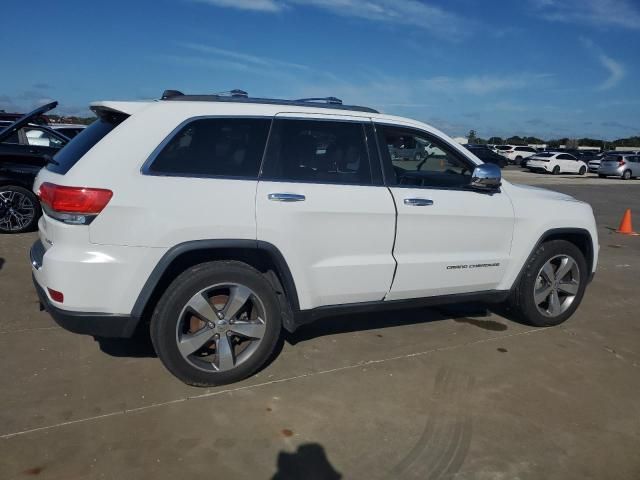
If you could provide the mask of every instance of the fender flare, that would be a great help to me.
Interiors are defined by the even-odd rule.
[[[289,267],[279,249],[271,243],[256,240],[242,239],[218,239],[214,240],[201,240],[189,241],[175,245],[168,250],[158,262],[147,279],[132,309],[131,316],[140,320],[158,284],[169,267],[177,258],[186,253],[205,250],[240,249],[255,253],[262,252],[267,254],[276,269],[288,300],[293,311],[299,311],[299,302],[296,287]]]
[[[516,289],[524,272],[531,259],[540,245],[551,237],[567,235],[578,235],[586,237],[588,239],[587,246],[587,253],[585,257],[589,271],[588,274],[588,282],[593,278],[592,272],[594,259],[594,248],[593,239],[589,231],[583,228],[554,228],[546,231],[542,234],[534,245],[522,266],[512,285],[511,290]]]

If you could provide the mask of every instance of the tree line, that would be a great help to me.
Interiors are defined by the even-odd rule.
[[[590,138],[567,138],[567,137],[555,139],[545,140],[532,136],[513,136],[506,138],[495,136],[485,139],[478,136],[475,130],[471,130],[467,136],[469,143],[478,144],[497,144],[526,145],[533,144],[538,145],[545,144],[551,147],[557,147],[564,145],[570,148],[577,148],[577,146],[587,146],[602,149],[607,149],[617,147],[629,147],[640,146],[640,136],[633,136],[626,138],[617,139],[613,141],[608,141]]]

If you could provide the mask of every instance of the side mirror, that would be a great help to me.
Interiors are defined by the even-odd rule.
[[[501,172],[500,167],[494,164],[485,163],[478,166],[473,170],[470,186],[475,189],[487,191],[488,190],[494,190],[500,187],[501,183]]]

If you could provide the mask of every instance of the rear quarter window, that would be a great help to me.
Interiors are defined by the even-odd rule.
[[[174,176],[225,177],[257,179],[272,119],[266,118],[200,118],[191,121],[179,129],[162,148],[144,171],[150,174]]]
[[[50,171],[64,175],[92,148],[104,138],[118,125],[128,118],[128,115],[120,113],[110,112],[102,115],[89,126],[76,136],[53,157],[54,162],[47,163],[46,169]]]

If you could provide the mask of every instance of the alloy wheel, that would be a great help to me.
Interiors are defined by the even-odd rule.
[[[243,285],[232,283],[225,283],[208,287],[193,295],[181,311],[176,329],[176,340],[179,352],[186,361],[195,368],[209,372],[228,371],[245,362],[255,353],[266,332],[266,311],[263,303],[253,290]]]
[[[36,207],[32,199],[28,196],[18,191],[11,190],[0,191],[0,229],[6,231],[15,232],[23,229],[31,223],[36,213]]]
[[[580,272],[577,262],[570,256],[563,254],[554,256],[545,263],[538,273],[534,286],[533,296],[535,304],[538,310],[543,316],[551,318],[557,317],[567,311],[575,299],[578,293],[580,285]]]

